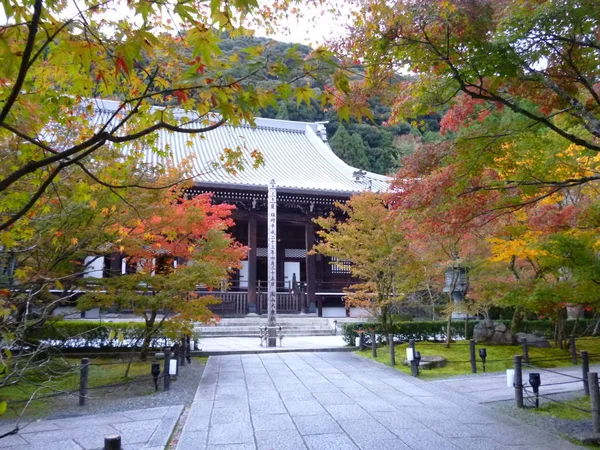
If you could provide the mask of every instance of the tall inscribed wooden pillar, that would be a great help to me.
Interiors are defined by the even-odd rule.
[[[306,291],[307,293],[308,313],[312,313],[316,312],[316,272],[315,255],[309,253],[313,246],[314,242],[314,225],[311,220],[305,224],[305,243],[307,255],[306,256],[306,275],[307,287]]]
[[[256,217],[250,217],[248,223],[248,245],[249,249],[248,256],[248,313],[252,314],[256,314],[258,310],[257,305],[257,228],[257,221]]]

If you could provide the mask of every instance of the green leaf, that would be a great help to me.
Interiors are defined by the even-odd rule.
[[[1,416],[6,412],[7,408],[7,403],[6,401],[2,401],[1,403],[0,401],[0,416]]]
[[[297,104],[298,106],[303,102],[310,106],[310,100],[316,97],[315,92],[311,87],[307,85],[303,87],[295,88],[295,95],[297,99]]]

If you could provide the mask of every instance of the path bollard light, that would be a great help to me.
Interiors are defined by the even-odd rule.
[[[419,368],[421,359],[421,355],[420,351],[416,351],[415,353],[414,351],[414,359],[416,370],[416,375],[414,376],[418,376],[419,372]]]
[[[487,371],[486,370],[486,364],[487,352],[486,348],[480,348],[479,351],[479,355],[482,361],[483,367],[483,372]]]
[[[153,363],[151,369],[151,373],[153,378],[155,389],[155,391],[158,391],[158,382],[160,371],[160,363]]]
[[[540,373],[529,373],[529,384],[531,385],[535,395],[535,407],[539,409],[539,388],[541,384],[541,380]]]
[[[105,437],[103,450],[122,450],[121,443],[121,436],[119,435],[111,435]]]

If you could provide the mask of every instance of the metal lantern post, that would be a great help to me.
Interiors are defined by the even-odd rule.
[[[268,300],[267,305],[268,311],[268,328],[267,347],[276,347],[277,342],[277,322],[276,318],[277,296],[277,237],[277,197],[275,180],[271,180],[268,191]]]

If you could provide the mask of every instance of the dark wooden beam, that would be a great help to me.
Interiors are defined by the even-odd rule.
[[[248,220],[248,245],[249,249],[248,256],[248,313],[257,313],[257,293],[256,289],[257,285],[257,222],[256,217],[251,216]]]
[[[310,221],[305,224],[305,242],[307,254],[306,259],[306,269],[307,289],[308,313],[314,313],[316,309],[316,268],[315,255],[309,253],[313,246],[315,233],[314,229],[314,225],[312,221]],[[322,306],[319,309],[319,316],[322,317]]]

